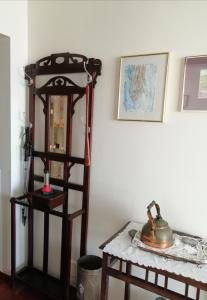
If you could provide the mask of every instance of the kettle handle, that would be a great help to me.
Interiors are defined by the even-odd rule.
[[[158,204],[153,200],[150,204],[149,206],[148,204],[147,210],[147,214],[150,222],[152,226],[153,229],[155,225],[154,218],[152,217],[151,210],[154,205],[156,207],[157,215],[158,218],[161,217],[160,212],[160,208]]]

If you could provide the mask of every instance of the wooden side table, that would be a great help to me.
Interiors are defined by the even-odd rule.
[[[203,283],[199,281],[179,275],[163,270],[157,268],[147,267],[139,263],[139,264],[126,259],[121,258],[116,255],[116,253],[108,253],[105,248],[105,247],[115,239],[116,239],[119,234],[124,231],[130,222],[129,222],[120,230],[116,233],[103,244],[99,247],[103,252],[102,274],[101,293],[101,300],[108,300],[108,284],[110,276],[125,282],[124,300],[130,300],[130,286],[131,284],[170,299],[179,300],[200,300],[200,291],[202,290],[207,291],[207,283]],[[182,294],[169,289],[169,278],[179,282],[183,283],[184,288]],[[132,267],[141,268],[144,272],[144,278],[139,277],[131,274]],[[194,286],[195,292],[193,298],[189,296],[189,288]],[[149,281],[149,272],[154,273],[154,282]],[[159,278],[160,276],[164,277],[164,281],[163,285],[159,285]],[[113,265],[118,262],[118,268]]]

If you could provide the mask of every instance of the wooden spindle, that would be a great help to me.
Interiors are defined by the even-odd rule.
[[[199,300],[200,298],[200,290],[201,289],[197,288],[196,295],[196,300]]]
[[[166,275],[165,278],[164,289],[167,289],[168,285],[168,277]]]
[[[189,285],[187,283],[185,286],[185,296],[187,299],[188,295]]]
[[[148,282],[149,271],[150,270],[146,269],[145,278],[145,282]]]
[[[119,269],[120,272],[122,272],[122,268],[123,264],[122,265],[122,260],[120,260]]]

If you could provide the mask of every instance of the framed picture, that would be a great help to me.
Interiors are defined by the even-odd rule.
[[[118,120],[129,120],[144,121],[163,122],[166,87],[169,53],[156,53],[154,54],[127,56],[121,57],[120,76],[119,94],[118,113]]]
[[[183,84],[182,105],[182,110],[189,111],[187,110],[200,111],[207,111],[207,56],[191,56],[191,57],[185,57],[184,74]]]

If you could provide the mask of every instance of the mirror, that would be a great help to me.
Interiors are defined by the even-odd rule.
[[[50,96],[50,116],[49,139],[49,150],[50,152],[61,153],[66,153],[66,139],[67,117],[67,96],[53,95],[54,96]],[[51,178],[52,177],[62,179],[63,179],[63,163],[59,162],[52,161],[50,167]]]

